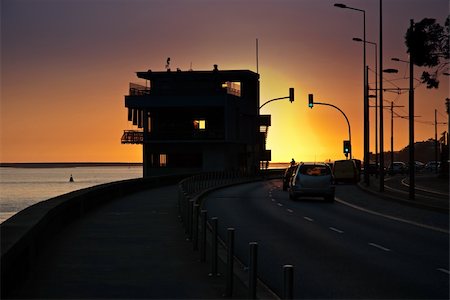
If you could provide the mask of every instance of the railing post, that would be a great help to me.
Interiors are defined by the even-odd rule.
[[[200,216],[201,222],[201,233],[200,252],[200,262],[205,262],[206,260],[206,243],[207,223],[207,210],[201,210]]]
[[[283,294],[282,299],[293,299],[293,274],[294,266],[292,265],[284,265],[283,268]]]
[[[193,220],[192,224],[193,228],[193,249],[194,251],[198,250],[198,221],[200,205],[196,203],[194,204],[193,205]]]
[[[217,217],[213,217],[211,219],[212,231],[212,235],[211,256],[211,272],[208,276],[219,276],[217,268],[218,264],[218,219]]]
[[[228,228],[227,231],[227,259],[226,280],[226,287],[225,296],[228,297],[232,297],[233,289],[234,264],[234,237],[235,229],[233,228]]]
[[[256,242],[250,242],[249,245],[249,270],[248,268],[249,276],[249,291],[248,298],[251,299],[256,299],[256,295],[257,273],[257,255],[258,243]]]

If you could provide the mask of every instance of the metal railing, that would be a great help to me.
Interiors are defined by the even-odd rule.
[[[224,296],[230,298],[235,293],[234,278],[239,278],[247,287],[247,299],[261,298],[270,299],[293,299],[293,288],[294,266],[290,264],[283,265],[279,275],[283,277],[281,291],[281,297],[277,295],[258,279],[257,264],[258,242],[249,242],[249,257],[247,263],[242,262],[234,256],[235,229],[229,226],[226,231],[226,242],[220,239],[218,233],[219,218],[214,216],[208,216],[208,211],[202,208],[202,196],[213,189],[260,180],[262,176],[253,176],[240,172],[213,172],[196,175],[185,179],[179,183],[179,200],[178,205],[180,218],[184,225],[188,241],[192,242],[194,251],[199,251],[200,262],[207,263],[207,257],[211,266],[209,276],[213,277],[220,276],[219,259],[224,270]]]
[[[121,138],[121,143],[124,144],[142,144],[144,138],[143,133],[142,131],[132,130],[125,130]]]
[[[129,95],[132,96],[136,96],[149,95],[150,93],[150,87],[147,87],[139,84],[133,83],[129,83]]]

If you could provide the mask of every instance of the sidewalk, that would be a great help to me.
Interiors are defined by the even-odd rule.
[[[370,183],[367,187],[362,180],[358,186],[362,189],[371,193],[375,194],[388,200],[398,201],[410,205],[439,211],[448,212],[449,210],[449,180],[444,178],[439,178],[434,174],[427,174],[425,175],[418,175],[415,177],[416,183],[416,191],[414,200],[410,200],[409,197],[408,188],[404,186],[400,187],[401,184],[399,182],[399,189],[404,188],[400,191],[389,188],[386,182],[391,177],[385,176],[385,188],[383,193],[380,192],[379,186],[379,179],[374,176],[370,176]],[[439,193],[435,195],[424,193],[421,191],[429,191]],[[408,183],[408,178],[406,178],[404,183]],[[399,176],[394,179],[399,181]]]
[[[210,267],[208,263],[199,263],[199,251],[193,251],[191,242],[186,241],[184,230],[178,218],[177,198],[178,194],[177,186],[173,185],[145,191],[130,195],[111,202],[70,225],[57,235],[43,250],[32,278],[22,288],[11,295],[15,298],[56,298],[60,299],[103,298],[194,298],[211,299],[223,298],[225,283],[225,277],[208,277]],[[241,288],[234,293],[236,298],[247,297]]]

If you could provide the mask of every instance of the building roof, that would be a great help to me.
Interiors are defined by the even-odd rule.
[[[150,70],[141,72],[137,72],[137,77],[146,80],[171,78],[184,79],[193,80],[191,79],[202,80],[202,79],[209,80],[214,76],[218,76],[220,80],[227,81],[239,81],[245,79],[259,79],[259,74],[249,70],[217,70],[217,69],[209,71],[182,71],[178,70],[176,71],[172,71],[169,69],[166,71],[157,71],[155,72]]]

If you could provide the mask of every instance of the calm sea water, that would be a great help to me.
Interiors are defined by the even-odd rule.
[[[121,180],[142,177],[142,166],[129,166],[108,167],[85,167],[63,168],[0,168],[0,223],[21,210],[35,203],[76,190],[101,184]],[[74,182],[68,182],[71,175],[73,176]]]

